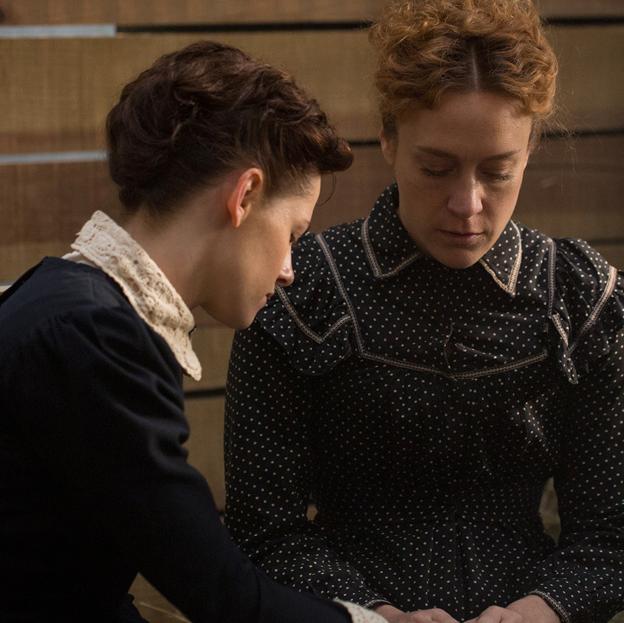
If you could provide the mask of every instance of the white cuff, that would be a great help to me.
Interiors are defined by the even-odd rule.
[[[335,600],[346,608],[350,615],[352,623],[387,623],[386,619],[372,610],[369,610],[350,602],[346,602],[339,600]]]

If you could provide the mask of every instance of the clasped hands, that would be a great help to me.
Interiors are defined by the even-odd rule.
[[[503,607],[493,606],[486,609],[478,616],[462,623],[560,623],[560,618],[539,596],[530,595]],[[390,623],[461,623],[439,608],[409,612],[403,612],[389,605],[385,604],[376,608],[376,612],[385,618]]]

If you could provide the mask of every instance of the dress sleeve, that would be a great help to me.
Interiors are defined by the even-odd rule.
[[[69,493],[79,514],[113,538],[114,545],[135,568],[194,622],[263,623],[344,623],[351,619],[342,606],[304,595],[273,583],[238,550],[222,525],[205,479],[187,463],[187,452],[183,446],[188,434],[180,386],[179,370],[163,340],[154,335],[130,309],[71,313],[37,329],[31,339],[24,342],[14,369],[27,370],[34,383],[16,382],[17,410],[15,420],[36,461]]]
[[[538,569],[538,582],[533,593],[542,597],[558,614],[564,623],[605,623],[624,608],[624,277],[611,269],[602,271],[604,279],[594,279],[595,293],[589,293],[580,278],[586,281],[591,274],[591,267],[584,267],[578,276],[577,287],[573,288],[571,279],[567,279],[568,291],[567,303],[559,304],[565,327],[572,337],[565,346],[567,360],[574,373],[559,406],[561,419],[565,428],[558,470],[555,474],[555,486],[558,497],[562,531],[557,549]],[[579,262],[571,260],[572,252],[563,250],[570,264],[579,270]],[[574,289],[586,291],[573,298]]]
[[[310,591],[332,598],[338,598],[369,606],[387,600],[368,585],[360,573],[334,551],[327,535],[306,516],[312,486],[313,460],[310,441],[311,423],[314,416],[314,379],[293,367],[286,351],[257,323],[251,329],[235,335],[227,384],[225,431],[226,485],[226,522],[234,538],[253,561],[275,579],[301,590]]]

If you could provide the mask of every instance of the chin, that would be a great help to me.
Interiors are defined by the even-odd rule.
[[[454,269],[465,269],[469,268],[478,262],[482,255],[478,253],[454,252],[446,253],[430,253],[431,256],[440,263],[449,268]]]
[[[243,330],[249,328],[253,323],[257,314],[258,313],[241,313],[222,321],[226,325],[236,330]]]
[[[225,310],[219,310],[209,309],[204,307],[204,310],[215,320],[219,323],[236,330],[242,330],[248,328],[253,322],[257,312],[246,310],[237,310],[232,312]]]

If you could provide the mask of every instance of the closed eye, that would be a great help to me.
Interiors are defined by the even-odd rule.
[[[291,234],[290,243],[292,249],[297,248],[299,245],[302,237],[306,235],[309,231],[308,227],[301,235],[302,236],[296,236],[295,234]]]
[[[484,172],[484,175],[491,180],[497,182],[501,182],[508,181],[512,179],[512,175],[508,173],[490,172]]]
[[[446,175],[452,171],[452,169],[433,169],[422,167],[422,172],[431,177],[442,177]]]

